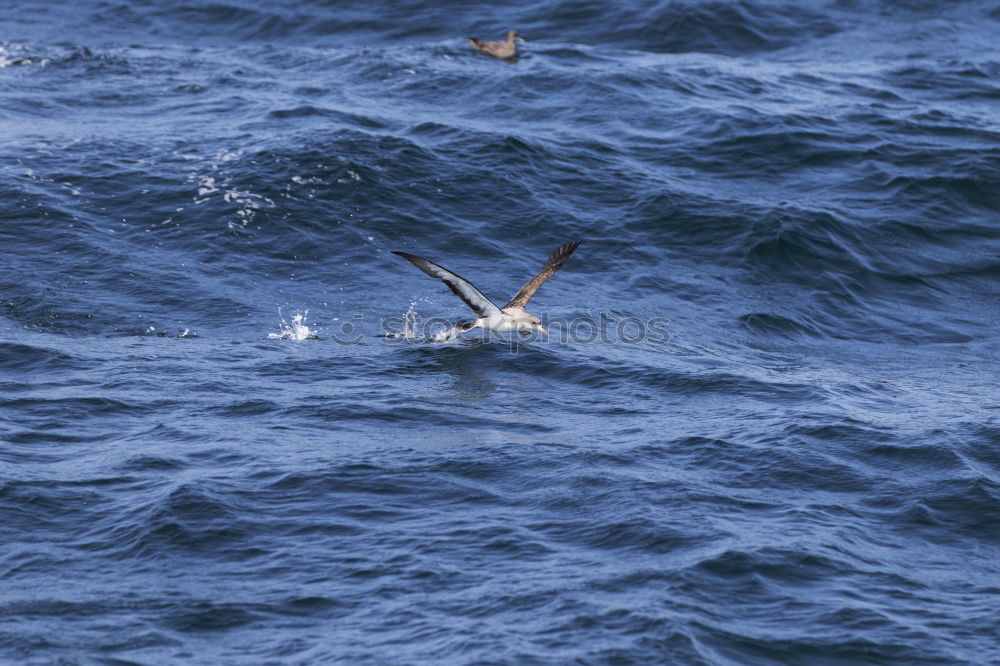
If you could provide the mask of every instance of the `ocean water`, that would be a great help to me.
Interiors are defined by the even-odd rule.
[[[0,664],[762,664],[1000,664],[1000,365],[1000,7],[996,2],[691,0],[505,3],[5,0],[0,26]],[[458,272],[503,304],[563,241],[584,243],[529,304],[550,335],[434,339],[443,326],[471,315],[457,297],[390,251],[417,253]],[[487,58],[467,47],[466,36],[497,39],[514,27],[528,39],[515,62]]]

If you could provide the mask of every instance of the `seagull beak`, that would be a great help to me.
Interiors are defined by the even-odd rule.
[[[543,335],[548,335],[548,331],[542,326],[540,324],[536,327]]]

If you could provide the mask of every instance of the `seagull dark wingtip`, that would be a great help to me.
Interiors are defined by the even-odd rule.
[[[577,248],[582,242],[582,238],[577,240],[569,241],[558,247],[553,254],[553,258],[560,257],[564,257],[568,258]]]
[[[390,251],[394,254],[401,257],[414,264],[419,266],[419,262],[427,261],[422,258],[405,252],[397,251]]]

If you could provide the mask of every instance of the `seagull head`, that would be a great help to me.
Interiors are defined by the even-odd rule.
[[[537,330],[543,334],[548,335],[548,331],[543,327],[539,318],[525,313],[525,317],[522,319],[521,328],[526,331]]]
[[[522,42],[522,43],[526,41],[519,33],[517,30],[510,30],[507,34],[507,41],[511,42],[516,41]]]

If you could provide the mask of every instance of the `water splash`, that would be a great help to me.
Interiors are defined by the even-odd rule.
[[[457,338],[462,331],[460,327],[450,327],[452,328],[447,328],[434,332],[428,339],[429,341],[437,343],[442,343],[451,341]]]
[[[309,339],[314,339],[318,337],[318,332],[309,328],[303,321],[308,314],[308,310],[303,313],[296,313],[292,318],[290,323],[281,318],[281,330],[276,333],[272,332],[268,334],[267,338],[272,340],[283,339],[288,339],[298,341]]]
[[[437,328],[431,331],[427,330],[429,323],[425,323],[423,329],[419,326],[420,318],[415,309],[416,302],[411,302],[406,312],[402,318],[402,330],[397,331],[387,330],[380,338],[399,340],[410,340],[420,342],[438,343],[449,342],[457,337],[461,330],[455,327]]]
[[[411,340],[417,338],[417,324],[419,317],[414,308],[416,302],[411,302],[405,314],[403,315],[402,330],[394,332],[388,331],[380,337],[392,339],[400,339]]]
[[[404,315],[404,329],[402,332],[402,337],[406,339],[412,339],[416,337],[416,332],[418,316],[414,308],[416,302],[411,302],[406,313]]]

